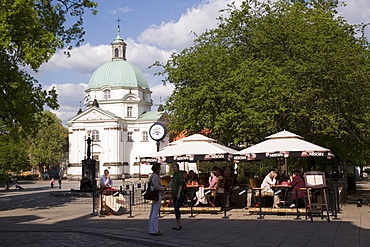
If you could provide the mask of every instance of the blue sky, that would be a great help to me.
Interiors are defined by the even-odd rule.
[[[147,68],[156,61],[166,62],[170,55],[174,52],[179,52],[185,48],[192,46],[194,37],[191,32],[200,34],[206,30],[217,27],[216,17],[220,16],[219,10],[225,8],[228,3],[234,2],[238,5],[242,0],[189,0],[185,1],[171,0],[95,0],[99,4],[96,17],[87,11],[84,18],[84,25],[86,33],[84,37],[85,41],[81,46],[72,50],[72,57],[66,58],[61,51],[57,52],[48,63],[42,65],[38,73],[33,75],[47,90],[53,86],[58,90],[60,108],[55,113],[64,123],[76,114],[85,95],[85,91],[91,75],[97,68],[111,59],[110,44],[117,35],[117,19],[120,18],[121,36],[127,44],[127,60],[139,67],[146,77],[153,92],[152,97],[154,104],[158,104],[170,95],[172,91],[171,85],[163,86],[160,78],[152,75],[159,70]],[[370,0],[346,0],[347,6],[339,9],[339,14],[344,17],[352,24],[364,22],[370,22]],[[84,104],[81,109],[85,109]],[[157,109],[153,106],[152,110]]]

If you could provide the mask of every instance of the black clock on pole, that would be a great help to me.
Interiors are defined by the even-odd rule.
[[[157,152],[159,151],[160,141],[164,139],[166,137],[167,133],[167,129],[165,125],[157,122],[152,125],[149,130],[149,134],[152,139],[156,141],[157,147]]]

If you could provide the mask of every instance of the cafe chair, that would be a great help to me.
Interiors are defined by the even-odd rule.
[[[262,182],[262,180],[260,184],[257,178],[253,178],[249,180],[250,182],[251,187],[252,191],[252,196],[251,200],[252,206],[257,207],[261,206],[262,207],[273,207],[273,201],[274,193],[272,192],[267,192],[261,191],[264,189],[259,187]]]

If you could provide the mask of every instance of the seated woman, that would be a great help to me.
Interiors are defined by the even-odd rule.
[[[299,198],[303,198],[305,196],[305,192],[300,189],[302,188],[306,188],[305,183],[298,172],[294,171],[291,176],[290,179],[290,186],[292,187],[292,191],[288,193],[288,203],[292,205],[289,206],[292,208],[296,206],[293,201],[294,200],[296,204],[298,204],[298,200]]]
[[[196,199],[197,201],[194,206],[196,206],[200,204],[200,203],[205,204],[207,204],[207,199],[204,192],[205,188],[203,187],[199,187],[199,189],[196,193]],[[208,188],[212,189],[216,189],[217,184],[218,180],[217,176],[215,171],[211,171],[209,179],[209,186]]]
[[[272,170],[272,172],[271,170],[264,179],[261,185],[262,191],[262,195],[269,196],[273,196],[274,198],[273,203],[273,207],[275,208],[279,208],[278,203],[279,205],[279,199],[278,195],[275,195],[271,187],[272,186],[276,184],[276,179],[277,175],[276,171]]]

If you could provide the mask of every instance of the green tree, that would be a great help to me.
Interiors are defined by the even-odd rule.
[[[40,127],[36,134],[28,140],[29,146],[28,150],[30,157],[30,161],[33,167],[37,168],[41,174],[45,168],[47,172],[51,168],[59,165],[65,156],[68,151],[68,133],[67,129],[62,126],[61,120],[57,118],[57,116],[49,111],[45,111],[37,116],[38,121],[41,123]]]
[[[369,44],[363,33],[365,25],[349,25],[336,11],[339,2],[330,0],[314,1],[292,1],[286,0],[261,2],[256,0],[247,0],[239,7],[230,4],[227,10],[230,15],[227,19],[220,17],[220,24],[218,28],[204,33],[197,38],[193,47],[188,48],[177,54],[173,54],[169,61],[163,65],[164,70],[158,74],[165,76],[164,83],[174,83],[175,89],[165,106],[172,124],[168,127],[176,132],[198,133],[203,129],[208,129],[211,136],[218,139],[225,144],[254,143],[275,132],[286,129],[301,135],[310,141],[329,147],[343,160],[351,159],[361,164],[368,156],[370,106],[366,97],[370,92],[370,63]]]
[[[20,171],[25,170],[25,171],[29,170],[33,167],[30,163],[28,154],[27,150],[28,148],[28,144],[20,132],[22,131],[13,129],[12,131],[2,131],[0,134],[0,181],[4,181],[7,177],[9,173],[17,173]]]
[[[22,126],[23,130],[31,129],[37,125],[34,118],[35,114],[42,111],[45,104],[52,109],[58,109],[57,97],[56,90],[45,91],[37,81],[26,72],[25,68],[29,67],[36,72],[41,64],[48,61],[57,49],[62,49],[66,47],[69,49],[74,45],[78,46],[83,39],[84,31],[82,27],[84,10],[88,8],[95,14],[96,3],[86,0],[57,0],[53,1],[49,0],[4,0],[0,2],[0,105],[2,106],[0,110],[0,123],[10,127],[15,127]],[[70,27],[66,23],[73,23]]]

